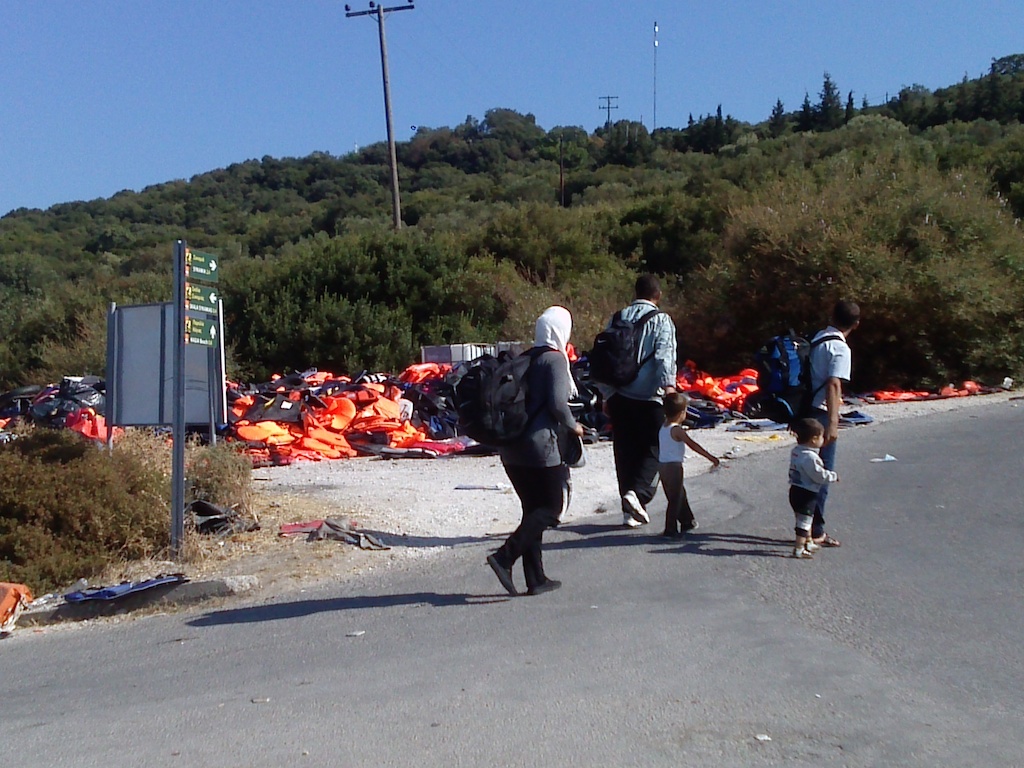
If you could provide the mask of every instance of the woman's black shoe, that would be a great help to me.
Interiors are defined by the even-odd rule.
[[[532,587],[527,591],[527,595],[534,596],[558,589],[561,585],[560,581],[552,579],[547,579],[546,581],[539,585]]]
[[[492,569],[502,585],[510,595],[516,596],[519,594],[514,584],[511,571],[502,565],[493,554],[486,558],[487,563]]]

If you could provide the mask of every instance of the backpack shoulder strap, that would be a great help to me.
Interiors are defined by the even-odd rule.
[[[644,326],[656,316],[660,314],[665,314],[662,310],[655,308],[642,315],[634,322],[634,326],[638,328],[638,329]]]
[[[810,342],[809,347],[809,352],[823,343],[834,340],[841,340],[845,341],[845,337],[835,334],[828,334]],[[822,384],[812,390],[810,394],[810,399],[813,400],[824,387],[827,382],[827,378]]]
[[[814,340],[810,342],[810,347],[813,348],[823,343],[834,340],[846,340],[843,336],[835,334],[829,334]]]
[[[634,329],[637,334],[641,333],[644,327],[652,321],[657,315],[666,314],[661,310],[656,308],[649,311],[636,320],[634,324]],[[654,358],[655,354],[654,349],[650,353],[639,360],[639,368],[643,367]]]

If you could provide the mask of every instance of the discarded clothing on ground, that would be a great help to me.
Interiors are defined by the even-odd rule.
[[[247,532],[261,529],[259,523],[254,520],[246,519],[235,510],[221,507],[205,500],[196,500],[189,503],[187,507],[191,524],[198,533],[220,535]]]
[[[65,594],[64,599],[70,603],[76,603],[93,600],[109,601],[118,599],[156,587],[187,582],[188,578],[183,574],[177,573],[175,574],[164,574],[139,582],[126,581],[116,585],[79,590]]]
[[[297,523],[281,524],[279,532],[279,536],[286,537],[305,535],[307,541],[336,540],[355,545],[365,550],[387,550],[391,548],[385,544],[376,536],[370,533],[357,530],[352,521],[335,518],[323,519]]]

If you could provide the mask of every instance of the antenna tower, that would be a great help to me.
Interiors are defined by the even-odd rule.
[[[653,59],[653,105],[652,134],[657,126],[657,64],[658,40],[658,24],[655,20],[653,31],[653,46],[654,50]]]

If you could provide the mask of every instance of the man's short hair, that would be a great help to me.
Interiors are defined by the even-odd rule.
[[[853,327],[859,323],[860,317],[860,309],[858,305],[852,301],[840,300],[836,304],[833,310],[832,317],[833,321],[837,328],[844,329],[848,329]]]
[[[637,279],[635,285],[635,298],[651,300],[659,298],[661,294],[661,287],[659,278],[652,274],[644,274]]]
[[[824,427],[817,419],[811,418],[803,418],[795,420],[790,426],[790,430],[795,434],[798,443],[802,445],[808,444],[815,436],[824,435]]]
[[[663,405],[664,413],[667,419],[673,419],[680,414],[686,411],[691,399],[685,394],[680,392],[666,393],[663,398]]]

